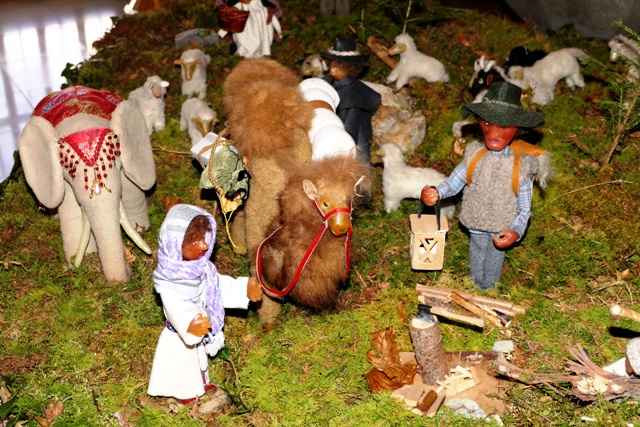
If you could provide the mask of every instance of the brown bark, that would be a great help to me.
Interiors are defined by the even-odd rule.
[[[426,296],[441,299],[449,299],[450,294],[454,292],[475,303],[485,305],[508,315],[515,314],[523,314],[527,311],[525,308],[507,301],[480,296],[448,288],[436,288],[424,285],[417,285],[416,290]]]
[[[443,380],[448,372],[448,366],[447,361],[442,343],[442,335],[438,324],[424,321],[417,319],[413,319],[410,324],[410,334],[414,349],[415,356],[423,383],[429,385],[435,385],[436,381]]]
[[[378,58],[392,69],[394,69],[397,65],[396,61],[388,55],[387,50],[388,49],[384,44],[384,42],[380,40],[373,36],[370,36],[367,41],[367,45],[371,50]]]
[[[476,304],[468,300],[455,292],[450,295],[451,300],[458,304],[462,307],[477,315],[488,322],[497,327],[502,328],[504,327],[500,319],[496,316],[483,309]]]

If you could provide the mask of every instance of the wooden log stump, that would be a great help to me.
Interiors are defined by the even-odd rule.
[[[442,337],[440,329],[437,323],[422,320],[414,318],[410,324],[410,334],[414,349],[415,358],[418,365],[418,372],[420,373],[423,383],[429,385],[435,385],[437,380],[443,380],[448,372],[448,366],[447,361],[442,343]]]

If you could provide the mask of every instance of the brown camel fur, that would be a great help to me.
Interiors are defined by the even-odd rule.
[[[280,195],[280,219],[271,223],[272,230],[281,224],[282,228],[275,233],[265,244],[262,254],[263,276],[266,285],[271,288],[281,290],[287,287],[292,279],[306,251],[323,224],[323,220],[310,197],[315,198],[319,206],[329,212],[338,207],[349,208],[359,200],[355,197],[356,184],[362,178],[367,178],[369,173],[364,161],[351,157],[335,157],[309,162],[301,167],[290,177],[286,191]],[[349,274],[346,269],[345,248],[346,235],[336,237],[329,229],[326,230],[289,295],[294,301],[315,311],[325,310],[334,307],[337,299],[339,288]],[[305,180],[311,182],[318,193],[312,196],[304,185]]]
[[[233,237],[238,244],[246,246],[250,259],[254,259],[257,247],[266,235],[266,227],[279,216],[278,195],[285,187],[287,170],[280,165],[282,159],[301,164],[311,158],[311,147],[307,135],[314,114],[313,109],[303,98],[298,88],[298,80],[292,71],[272,60],[264,58],[255,58],[242,60],[231,72],[224,83],[225,95],[223,99],[223,105],[227,114],[227,127],[235,146],[241,155],[247,159],[247,168],[252,177],[250,195],[244,209],[245,220],[234,221]],[[252,262],[252,273],[256,273]]]
[[[232,232],[234,240],[247,248],[252,275],[256,274],[255,261],[258,246],[271,230],[270,226],[292,216],[282,211],[291,208],[290,203],[281,201],[281,197],[288,198],[290,192],[304,196],[305,206],[314,209],[312,203],[302,190],[302,175],[306,168],[315,170],[311,162],[311,145],[307,136],[315,114],[312,106],[304,100],[298,86],[299,81],[294,72],[272,60],[264,58],[243,59],[234,69],[225,80],[223,105],[227,114],[227,127],[236,148],[247,162],[246,166],[252,177],[250,194],[243,211],[244,217],[235,217]],[[340,279],[333,283],[326,281],[328,288],[324,291],[299,287],[292,296],[299,299],[301,304],[317,309],[324,309],[334,304]],[[341,158],[324,167],[328,177],[357,174],[358,176],[343,193],[353,195],[353,186],[366,167],[360,160]],[[258,305],[258,314],[266,330],[277,326],[276,316],[280,310],[281,299],[266,295]],[[310,175],[321,193],[338,182]],[[310,242],[287,242],[295,249]],[[285,254],[281,245],[272,249],[276,263],[278,250]],[[344,248],[335,254],[344,263]],[[343,264],[339,269],[342,278],[346,272]],[[313,224],[321,217],[316,213]],[[310,302],[318,297],[319,303]],[[322,271],[320,264],[315,271]],[[331,277],[336,277],[336,273],[332,271]],[[271,273],[275,267],[269,266]],[[326,296],[319,296],[326,291]]]

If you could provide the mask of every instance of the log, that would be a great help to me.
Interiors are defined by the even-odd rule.
[[[453,292],[450,296],[451,300],[458,304],[462,307],[477,315],[488,322],[497,327],[502,328],[504,327],[500,319],[496,316],[488,312],[473,302],[468,300],[457,293]]]
[[[441,307],[431,307],[430,310],[432,314],[439,316],[444,317],[451,320],[463,322],[482,328],[484,327],[484,322],[481,318],[462,315],[450,312]]]
[[[429,385],[435,385],[437,381],[444,379],[448,371],[448,366],[446,357],[442,343],[442,335],[438,324],[417,319],[412,319],[410,326],[410,334],[414,349],[415,358],[418,365],[418,372],[420,373],[423,383]]]
[[[417,407],[422,413],[426,413],[436,400],[438,398],[438,394],[433,390],[431,390],[425,394],[417,405]]]
[[[483,304],[489,306],[495,310],[501,311],[505,314],[510,315],[502,310],[510,310],[515,314],[524,314],[527,310],[523,307],[507,301],[501,300],[480,296],[465,292],[447,288],[436,288],[424,285],[416,285],[416,291],[428,297],[434,297],[440,299],[448,299],[450,294],[455,292],[467,299],[477,304]]]
[[[628,308],[615,304],[610,307],[610,311],[613,316],[621,317],[640,322],[640,313]]]
[[[373,36],[370,36],[367,41],[367,45],[371,50],[378,58],[392,69],[394,69],[397,65],[396,61],[388,55],[387,48],[382,41]]]

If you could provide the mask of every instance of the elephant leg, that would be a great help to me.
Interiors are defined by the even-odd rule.
[[[122,181],[122,201],[128,216],[131,223],[139,233],[144,232],[150,229],[150,223],[145,193],[122,173],[121,172]]]
[[[257,305],[257,312],[263,328],[266,332],[277,328],[278,324],[277,317],[281,310],[282,299],[276,297],[272,297],[264,293],[262,299]]]
[[[78,250],[78,246],[82,229],[82,210],[76,199],[71,186],[65,181],[65,189],[63,201],[58,208],[58,215],[63,243],[63,248],[67,265],[71,266],[71,260]],[[96,252],[96,247],[95,240],[91,237],[86,252]]]
[[[120,228],[120,218],[119,213],[120,199],[114,189],[115,194],[106,192],[96,197],[84,204],[84,208],[89,220],[96,243],[102,267],[103,273],[106,279],[110,281],[127,282],[131,279],[131,269],[125,258],[122,235]]]

